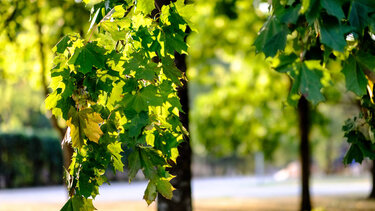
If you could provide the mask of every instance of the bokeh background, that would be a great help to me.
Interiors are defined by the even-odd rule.
[[[298,210],[300,169],[299,160],[299,132],[297,110],[286,102],[291,80],[284,74],[280,74],[271,69],[272,61],[257,53],[252,45],[258,32],[268,15],[268,3],[257,0],[196,0],[192,22],[197,31],[188,35],[189,53],[187,60],[187,74],[189,81],[190,129],[191,145],[193,152],[193,195],[195,210]],[[52,48],[65,34],[75,32],[87,37],[90,11],[82,2],[71,0],[1,0],[0,7],[0,210],[42,210],[41,205],[46,210],[58,210],[66,198],[63,185],[63,154],[60,143],[65,129],[65,122],[54,118],[45,108],[44,100],[49,91],[49,70],[52,66]],[[375,210],[375,202],[366,199],[372,188],[372,162],[365,160],[362,165],[354,164],[344,166],[342,160],[348,148],[341,129],[345,120],[358,113],[359,104],[354,95],[346,91],[339,64],[333,62],[328,64],[336,83],[323,90],[327,100],[311,110],[312,124],[310,143],[312,151],[312,195],[316,210]],[[155,210],[155,205],[147,207],[145,202],[141,201],[144,185],[141,174],[134,185],[128,185],[126,173],[115,175],[108,173],[108,177],[113,181],[113,187],[104,187],[98,199],[98,210]]]

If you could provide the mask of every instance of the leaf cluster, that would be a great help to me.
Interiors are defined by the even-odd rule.
[[[341,64],[341,73],[345,76],[346,88],[361,98],[363,112],[357,117],[347,122],[343,128],[346,137],[351,146],[343,162],[347,164],[354,160],[360,163],[366,157],[374,159],[373,129],[374,125],[373,114],[373,88],[375,68],[374,60],[375,44],[373,36],[375,28],[375,1],[365,0],[291,0],[289,1],[272,1],[271,14],[261,29],[254,44],[258,52],[264,52],[266,57],[273,57],[274,68],[278,71],[289,75],[293,82],[288,101],[294,106],[301,95],[305,96],[311,103],[316,104],[325,100],[323,93],[325,87],[332,86],[333,82],[331,80],[337,70],[326,69],[328,63],[333,61]]]
[[[67,35],[58,42],[54,49],[56,54],[54,60],[55,67],[51,71],[52,81],[50,85],[53,91],[46,99],[46,106],[56,117],[61,117],[67,121],[68,130],[65,141],[71,142],[75,151],[71,165],[66,175],[70,198],[62,210],[82,210],[75,205],[77,200],[84,200],[83,210],[92,210],[92,201],[87,198],[94,198],[99,193],[98,187],[107,181],[104,173],[110,167],[114,172],[121,171],[126,167],[131,181],[140,169],[149,181],[144,197],[148,205],[154,201],[158,192],[167,198],[171,198],[174,189],[168,180],[174,178],[166,171],[166,167],[175,162],[178,155],[177,146],[181,142],[185,130],[179,120],[179,114],[182,110],[176,90],[186,78],[174,63],[174,53],[186,53],[188,47],[185,42],[187,18],[179,13],[185,7],[182,0],[159,8],[154,6],[154,1],[112,1],[84,1],[93,7],[91,16],[92,22],[90,39],[83,39],[77,34]],[[155,11],[158,15],[152,15]]]

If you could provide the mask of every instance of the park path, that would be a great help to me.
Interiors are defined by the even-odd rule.
[[[226,177],[204,178],[197,178],[192,181],[193,198],[198,199],[223,198],[258,198],[298,196],[299,192],[298,180],[275,181],[270,177],[265,177],[259,178],[247,176],[248,177]],[[312,196],[335,196],[346,195],[365,196],[369,193],[371,185],[369,176],[364,176],[359,178],[328,177],[322,178],[314,178],[312,181]],[[66,192],[63,186],[54,186],[50,187],[24,188],[16,189],[0,190],[0,204],[5,203],[30,202],[37,203],[64,203],[66,200]],[[110,185],[105,185],[100,188],[100,194],[96,199],[97,202],[134,201],[138,201],[142,200],[143,193],[146,187],[147,183],[143,181],[135,181],[130,184],[123,182],[115,182]]]

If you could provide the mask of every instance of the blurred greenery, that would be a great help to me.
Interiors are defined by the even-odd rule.
[[[270,69],[278,64],[277,60],[265,59],[263,55],[256,55],[253,45],[255,38],[267,15],[267,4],[260,1],[226,0],[200,1],[196,0],[196,15],[192,18],[199,33],[191,34],[188,39],[190,46],[188,72],[191,101],[191,126],[192,146],[196,155],[210,157],[208,161],[219,158],[233,158],[233,161],[254,160],[254,153],[262,151],[271,166],[282,167],[293,161],[298,160],[298,150],[299,136],[297,127],[296,110],[285,102],[289,91],[290,83],[289,78]],[[341,130],[341,126],[347,117],[355,113],[357,108],[352,96],[345,93],[345,87],[339,64],[334,61],[328,64],[333,71],[332,76],[334,80],[324,76],[325,83],[332,83],[330,87],[323,89],[327,102],[314,107],[312,115],[313,119],[312,142],[314,163],[330,174],[334,162],[342,167],[341,162],[336,161],[346,149]]]
[[[45,137],[41,138],[36,136],[28,136],[20,134],[0,134],[0,188],[7,188],[42,185],[61,184],[62,182],[62,158],[61,147],[58,139],[49,137]]]
[[[18,131],[22,131],[26,130],[30,132],[39,133],[41,128],[52,128],[47,120],[43,101],[48,82],[49,70],[51,68],[53,55],[51,49],[64,34],[75,32],[85,33],[84,29],[87,29],[88,11],[84,6],[74,1],[22,0],[18,1],[6,0],[1,1],[0,14],[0,44],[2,47],[0,50],[0,99],[2,99],[0,106],[0,131],[5,132]]]
[[[270,166],[282,167],[298,159],[298,136],[296,110],[285,102],[289,91],[290,81],[288,77],[273,70],[271,66],[277,64],[277,60],[266,60],[263,55],[257,55],[252,45],[259,30],[266,19],[268,4],[258,0],[251,1],[243,0],[213,0],[209,1],[195,0],[195,14],[191,20],[198,32],[189,35],[188,42],[190,46],[188,60],[188,73],[191,102],[191,130],[192,146],[199,163],[202,156],[211,165],[232,165],[232,161],[251,166],[256,152],[262,151]],[[78,32],[85,37],[89,25],[87,8],[77,1],[19,0],[20,1],[2,0],[0,4],[0,77],[0,133],[17,133],[20,140],[10,143],[14,138],[0,138],[1,161],[5,162],[5,153],[11,153],[23,142],[22,156],[13,159],[15,167],[20,167],[17,171],[27,185],[33,179],[24,173],[32,169],[26,150],[31,149],[28,144],[32,140],[40,139],[40,145],[47,143],[43,137],[58,137],[49,121],[50,115],[44,108],[45,89],[49,79],[48,71],[51,67],[53,55],[51,50],[62,36],[71,32]],[[346,149],[341,128],[344,120],[356,113],[357,105],[352,95],[346,93],[342,74],[336,71],[333,75],[337,84],[323,90],[328,103],[320,104],[314,108],[313,115],[314,126],[311,134],[314,160],[328,174]],[[55,147],[55,141],[41,156],[56,156],[61,150]],[[339,64],[331,61],[329,69],[340,70]],[[248,172],[240,165],[234,165],[238,172]],[[16,185],[22,185],[21,179],[17,179]],[[29,138],[31,134],[38,137]],[[58,124],[65,126],[63,121]],[[0,173],[6,170],[0,169]]]

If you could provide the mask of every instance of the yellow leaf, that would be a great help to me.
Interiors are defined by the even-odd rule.
[[[100,128],[99,124],[103,122],[103,120],[99,114],[95,112],[90,108],[87,108],[80,111],[79,114],[80,123],[83,131],[87,138],[91,141],[98,143],[99,139],[103,133]]]
[[[69,118],[66,123],[69,128],[70,126],[70,135],[72,143],[72,146],[75,148],[81,148],[84,143],[83,138],[83,134],[81,130],[80,129],[80,124],[78,112],[77,113],[73,107],[72,107],[69,112],[68,117],[69,115]]]
[[[99,114],[95,112],[90,108],[87,108],[77,112],[73,107],[69,112],[69,118],[66,125],[70,127],[70,134],[72,142],[72,146],[76,148],[81,148],[84,144],[84,137],[87,137],[91,141],[98,143],[100,138],[103,133],[100,128],[99,124],[103,122],[103,120]]]

